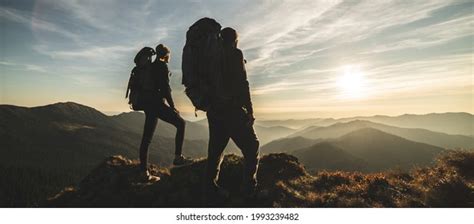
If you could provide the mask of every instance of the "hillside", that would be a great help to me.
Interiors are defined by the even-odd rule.
[[[141,137],[141,131],[135,131],[129,126],[117,121],[115,117],[109,117],[94,109],[77,103],[67,102],[38,107],[29,108],[5,105],[0,105],[0,140],[2,157],[6,160],[0,159],[4,165],[15,164],[33,164],[43,162],[48,165],[53,161],[59,161],[65,164],[78,163],[83,165],[96,164],[105,156],[112,154],[123,154],[127,156],[136,157]],[[150,151],[152,161],[165,165],[170,163],[170,159],[173,155],[174,139],[155,135]],[[201,140],[185,140],[184,151],[192,155],[201,156],[206,152],[207,144]],[[144,121],[136,118],[128,121],[128,123],[133,123],[137,126],[143,126]],[[38,161],[38,157],[43,159]]]
[[[291,154],[297,156],[302,162],[307,167],[312,171],[322,169],[335,170],[337,167],[343,170],[368,172],[369,171],[383,171],[395,167],[407,170],[416,165],[424,166],[430,164],[435,156],[443,150],[443,148],[427,144],[416,142],[372,128],[360,128],[341,136],[337,138],[317,139],[313,140],[302,137],[297,137],[280,139],[269,143],[261,148],[262,153],[275,153],[282,152]],[[338,128],[330,131],[342,131]],[[348,164],[342,164],[343,161]]]
[[[317,141],[312,139],[308,139],[303,137],[294,137],[290,138],[283,138],[272,141],[264,145],[260,148],[261,153],[266,154],[272,153],[289,152],[311,146],[312,145],[316,144]]]
[[[290,153],[298,158],[298,159],[305,167],[308,171],[312,173],[315,171],[323,170],[334,171],[366,171],[368,167],[367,162],[360,158],[358,158],[338,147],[337,147],[330,143],[326,142],[322,142],[303,149],[297,150]]]
[[[46,196],[58,191],[65,186],[78,182],[106,157],[118,154],[128,158],[137,158],[144,117],[142,113],[125,113],[114,116],[108,116],[90,107],[71,102],[66,102],[31,108],[0,104],[0,206],[13,207],[38,207],[38,201]],[[440,152],[441,148],[416,142],[407,137],[413,136],[431,142],[463,142],[465,137],[456,139],[454,135],[438,134],[420,129],[404,129],[366,121],[357,121],[335,124],[328,127],[311,127],[306,130],[317,130],[318,139],[311,139],[299,136],[281,139],[262,145],[268,141],[294,133],[295,129],[279,125],[278,121],[263,121],[268,127],[259,122],[255,127],[262,144],[261,155],[278,152],[296,152],[306,168],[312,173],[322,170],[346,170],[366,172],[373,171],[382,171],[398,167],[406,170],[416,165],[430,165],[433,158]],[[168,167],[174,155],[174,127],[160,121],[150,149],[150,161],[162,167]],[[207,153],[207,127],[199,122],[188,122],[184,146],[184,154],[195,158],[205,157]],[[309,119],[302,122],[295,120],[282,121],[285,124],[301,125],[313,122],[331,122],[335,119]],[[226,152],[240,153],[232,141],[227,147]],[[361,131],[365,128],[383,129],[383,131]],[[339,137],[335,138],[319,139],[323,135]],[[404,134],[410,135],[405,138]]]
[[[474,153],[470,152],[451,151],[440,156],[434,166],[405,172],[393,172],[366,174],[343,172],[320,172],[311,177],[294,157],[284,154],[273,154],[262,157],[258,175],[262,192],[253,200],[241,200],[238,189],[242,167],[242,158],[234,155],[225,156],[223,163],[220,184],[232,193],[228,200],[204,200],[200,187],[205,165],[205,159],[188,166],[171,169],[171,170],[153,165],[152,172],[163,179],[156,183],[146,183],[138,181],[135,177],[138,163],[121,156],[113,156],[104,161],[76,186],[68,187],[47,201],[41,206],[50,207],[207,207],[211,206],[224,207],[474,207],[474,166]],[[205,204],[204,201],[213,201]]]
[[[343,123],[337,123],[327,127],[309,127],[303,130],[296,132],[288,137],[298,137],[296,136],[312,139],[336,138],[351,132],[363,128],[373,128],[414,141],[434,145],[445,148],[455,148],[474,149],[474,137],[461,135],[451,135],[418,128],[401,128],[368,121],[362,120],[356,120]]]
[[[415,166],[424,166],[429,165],[433,160],[443,149],[438,147],[422,143],[415,142],[371,128],[364,128],[352,132],[330,142],[334,145],[343,149],[347,152],[359,158],[363,158],[368,163],[367,167],[369,171],[380,171],[397,167],[403,169],[409,169]]]
[[[138,158],[138,149],[141,139],[141,134],[129,130],[95,109],[71,102],[54,104],[46,106],[29,108],[4,105],[0,105],[0,173],[0,182],[6,181],[10,184],[0,189],[0,195],[5,195],[0,204],[6,203],[10,206],[34,206],[39,198],[44,197],[44,193],[52,193],[65,186],[79,181],[81,177],[85,175],[105,157],[116,154],[120,154],[132,158]],[[165,166],[170,165],[174,154],[174,139],[162,137],[155,135],[150,148],[150,161]],[[183,152],[192,157],[205,156],[207,151],[207,142],[200,140],[185,140]]]

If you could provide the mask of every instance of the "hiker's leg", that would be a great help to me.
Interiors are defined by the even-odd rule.
[[[175,155],[179,156],[180,155],[182,154],[182,148],[184,139],[185,129],[185,120],[177,113],[171,108],[165,105],[164,105],[162,106],[161,106],[158,113],[158,117],[162,120],[171,124],[176,127],[177,131],[176,130],[175,141]]]
[[[217,120],[208,115],[209,133],[208,157],[207,164],[207,170],[206,181],[208,184],[216,186],[222,161],[223,156],[223,152],[229,140],[229,136],[225,127],[222,121]]]
[[[140,147],[140,156],[139,154],[140,162],[140,168],[143,170],[147,170],[148,156],[148,149],[152,139],[157,123],[157,119],[156,112],[154,111],[145,111],[145,121],[143,134]]]
[[[259,141],[254,130],[252,126],[246,126],[246,120],[239,120],[234,123],[235,125],[231,134],[232,139],[241,150],[244,157],[244,163],[243,184],[246,188],[255,187],[257,183],[257,174],[259,159]]]

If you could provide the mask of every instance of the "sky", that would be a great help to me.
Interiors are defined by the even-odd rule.
[[[257,118],[266,119],[366,116],[379,114],[388,115],[464,112],[474,113],[473,85],[474,1],[451,0],[401,1],[310,0],[274,1],[239,0],[218,1],[192,0],[177,1],[147,0],[124,1],[102,0],[0,0],[0,104],[10,104],[30,107],[59,102],[72,101],[87,105],[107,113],[130,112],[125,95],[125,91],[135,55],[144,45],[154,47],[161,42],[171,48],[171,85],[177,107],[187,119],[192,119],[194,108],[183,93],[184,89],[181,83],[181,54],[185,39],[185,33],[191,24],[203,17],[215,18],[223,27],[232,27],[239,32],[239,45],[247,61],[247,71]]]

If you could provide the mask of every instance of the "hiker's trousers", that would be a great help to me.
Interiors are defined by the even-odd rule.
[[[248,118],[244,110],[240,107],[232,107],[222,106],[220,107],[213,107],[209,108],[207,115],[209,127],[209,136],[207,173],[206,177],[209,184],[217,185],[218,178],[223,156],[223,151],[231,138],[240,149],[244,157],[243,187],[249,187],[256,186],[257,182],[257,173],[259,158],[259,141],[252,125],[248,125]]]
[[[143,134],[140,147],[140,158],[141,168],[146,170],[148,161],[148,149],[151,142],[157,125],[158,119],[160,119],[171,124],[176,127],[175,146],[175,155],[182,155],[182,148],[184,139],[185,129],[185,122],[183,118],[176,112],[170,107],[163,103],[160,102],[145,108],[145,121]]]

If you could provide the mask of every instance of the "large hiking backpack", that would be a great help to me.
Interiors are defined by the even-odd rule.
[[[185,87],[185,92],[189,99],[190,99],[196,110],[206,111],[208,109],[211,91],[210,80],[219,75],[221,64],[219,60],[221,59],[222,40],[220,36],[221,25],[213,19],[209,18],[202,18],[193,24],[188,30],[186,34],[186,43],[183,49],[182,62],[182,72],[183,74],[182,83]]]
[[[137,71],[137,67],[134,67],[131,72],[128,84],[125,98],[129,99],[128,103],[131,109],[136,111],[145,109],[143,107],[143,106],[139,100],[140,96],[140,79],[139,74]]]
[[[152,65],[150,64],[143,66],[139,66],[139,58],[146,54],[150,56],[154,54],[154,50],[149,47],[145,47],[137,54],[134,60],[136,66],[132,69],[127,87],[126,94],[125,98],[129,99],[128,103],[131,109],[135,111],[139,111],[144,110],[146,105],[144,93],[145,91],[152,90],[151,84],[153,83],[151,79]]]

